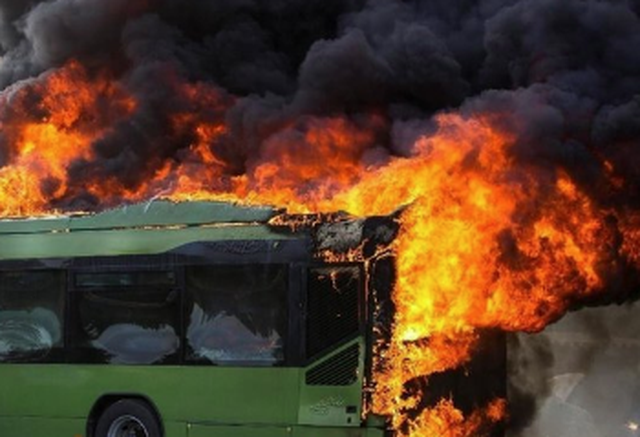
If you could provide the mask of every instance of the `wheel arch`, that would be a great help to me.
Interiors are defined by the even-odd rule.
[[[107,393],[100,396],[94,403],[87,418],[86,427],[86,437],[94,437],[97,423],[99,418],[108,407],[116,402],[124,399],[128,399],[141,401],[148,405],[155,416],[161,432],[161,437],[164,437],[165,433],[162,417],[154,402],[147,396],[139,393],[138,393]]]

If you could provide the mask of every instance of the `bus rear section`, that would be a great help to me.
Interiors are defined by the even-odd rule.
[[[394,237],[394,220],[330,218],[326,227],[313,222],[295,223],[301,217],[283,216],[268,208],[247,208],[210,202],[179,204],[156,202],[90,216],[0,222],[0,436],[7,437],[226,436],[298,437],[384,436],[385,421],[368,413],[374,338],[372,327],[390,320],[373,297],[389,295],[393,278],[389,252],[384,249]]]

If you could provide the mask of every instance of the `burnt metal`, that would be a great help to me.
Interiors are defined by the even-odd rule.
[[[369,259],[373,257],[382,250],[391,245],[397,236],[400,229],[400,225],[398,219],[398,213],[388,216],[373,216],[366,219],[363,229],[363,239],[364,245],[362,249],[364,259]]]

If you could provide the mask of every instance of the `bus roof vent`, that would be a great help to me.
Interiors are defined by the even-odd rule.
[[[307,385],[347,386],[353,384],[357,379],[357,373],[360,349],[357,343],[350,346],[310,369],[306,374],[305,381]]]

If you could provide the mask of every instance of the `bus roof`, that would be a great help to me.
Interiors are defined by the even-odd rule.
[[[94,214],[61,216],[48,218],[0,219],[0,260],[19,260],[74,257],[149,254],[163,253],[183,245],[199,241],[288,240],[304,237],[275,231],[267,222],[281,211],[268,207],[250,207],[229,203],[200,201],[179,203],[163,200],[140,203]]]
[[[94,214],[61,216],[41,218],[25,218],[0,220],[0,235],[82,231],[87,230],[105,230],[152,227],[193,226],[210,224],[237,223],[265,223],[280,211],[270,207],[250,207],[231,203],[210,201],[176,202],[165,200],[154,200],[148,202],[125,206]]]

